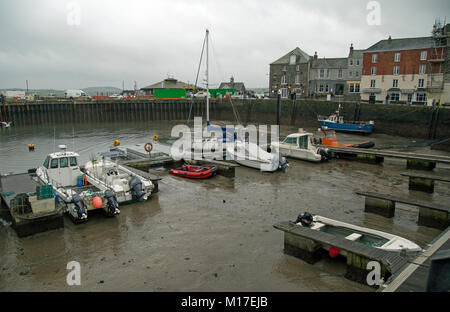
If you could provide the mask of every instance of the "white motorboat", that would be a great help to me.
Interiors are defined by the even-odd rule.
[[[106,215],[111,216],[119,214],[118,203],[114,193],[110,188],[98,186],[89,183],[86,175],[80,170],[78,158],[79,154],[72,152],[68,152],[65,145],[60,146],[61,151],[48,154],[43,165],[36,169],[36,176],[41,184],[50,184],[58,196],[58,200],[63,202],[66,211],[75,223],[87,221],[88,215],[88,211],[98,209],[103,209]]]
[[[399,236],[371,229],[350,224],[335,220],[320,216],[313,216],[308,213],[302,213],[297,219],[295,223],[296,225],[310,228],[310,229],[327,233],[340,237],[372,247],[382,249],[388,251],[402,251],[417,252],[422,250],[421,247],[413,242]],[[340,254],[344,256],[347,254],[341,249]],[[324,246],[327,251],[330,246]]]
[[[301,133],[292,134],[287,137],[283,142],[272,142],[271,147],[277,148],[282,155],[286,157],[313,162],[319,162],[327,160],[330,158],[327,150],[314,146],[313,141],[313,133],[299,132]]]
[[[100,159],[87,162],[84,169],[89,183],[101,189],[109,189],[113,191],[119,204],[135,201],[139,201],[140,202],[148,200],[151,196],[154,186],[152,182],[148,179],[131,171],[125,167],[114,162],[102,156]]]
[[[280,155],[276,147],[274,147],[270,153],[265,150],[255,143],[251,143],[242,141],[235,141],[235,143],[231,145],[227,146],[227,160],[233,160],[237,163],[241,165],[257,169],[262,171],[269,172],[274,172],[278,170],[284,170],[289,166],[285,158]]]
[[[9,122],[1,121],[0,124],[0,128],[7,128],[11,127],[11,122]]]

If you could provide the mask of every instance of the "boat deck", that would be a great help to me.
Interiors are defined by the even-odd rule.
[[[36,190],[37,183],[33,180],[31,175],[27,173],[23,173],[21,174],[17,174],[2,176],[0,176],[0,195],[7,205],[9,206],[10,200],[14,199],[16,195],[23,193],[35,192]]]

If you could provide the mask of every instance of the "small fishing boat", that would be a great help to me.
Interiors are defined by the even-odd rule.
[[[119,204],[127,203],[137,201],[142,202],[148,200],[151,196],[154,186],[150,180],[129,170],[125,167],[114,162],[102,156],[100,159],[94,159],[86,163],[83,170],[87,177],[88,182],[100,189],[109,189],[114,193]]]
[[[88,218],[88,210],[102,209],[107,216],[114,216],[120,213],[117,200],[115,195],[110,188],[92,185],[88,181],[88,177],[81,170],[79,166],[78,155],[77,153],[66,151],[66,145],[59,145],[61,151],[48,154],[43,165],[36,169],[36,175],[39,183],[45,185],[51,185],[58,197],[58,201],[62,202],[64,206],[64,212],[68,213],[74,223],[86,222]]]
[[[329,146],[347,147],[360,148],[367,148],[365,149],[371,148],[375,146],[375,143],[372,141],[366,141],[361,143],[353,144],[339,144],[336,134],[334,130],[325,129],[321,130],[319,128],[319,131],[323,132],[324,136],[324,137],[320,139],[319,144]]]
[[[313,230],[319,231],[337,236],[338,237],[343,237],[346,239],[372,247],[389,251],[396,251],[398,252],[404,250],[412,252],[422,251],[421,247],[413,242],[399,236],[367,228],[354,225],[331,219],[320,216],[313,216],[308,213],[301,213],[295,222],[297,226],[307,227]],[[347,254],[341,249],[340,254],[344,256]],[[324,246],[327,251],[330,246]]]
[[[274,172],[279,170],[283,170],[288,169],[289,165],[285,158],[281,156],[276,146],[273,146],[270,153],[262,148],[258,144],[241,141],[236,141],[235,144],[227,146],[227,160],[233,160],[237,163],[241,165],[260,170],[266,172]]]
[[[271,148],[277,148],[283,156],[312,162],[319,162],[328,160],[330,156],[327,150],[314,146],[313,141],[313,134],[304,132],[301,128],[299,133],[289,135],[282,143],[274,142],[271,144]]]
[[[216,175],[217,173],[217,167],[206,167],[187,165],[183,165],[181,169],[171,169],[170,172],[173,175],[186,178],[197,179],[207,179],[212,177]]]
[[[344,117],[340,115],[341,105],[339,107],[335,114],[333,114],[327,117],[325,116],[318,116],[318,121],[323,129],[330,129],[338,131],[354,132],[361,133],[365,133],[369,134],[373,132],[374,126],[374,121],[348,121],[344,120]]]

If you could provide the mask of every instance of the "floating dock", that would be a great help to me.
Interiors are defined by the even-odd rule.
[[[383,150],[342,147],[319,145],[321,147],[326,148],[335,155],[345,158],[348,158],[379,163],[384,162],[384,158],[388,158],[405,159],[407,162],[407,169],[432,170],[435,168],[437,163],[450,164],[450,156],[430,155]]]
[[[12,226],[17,233],[19,237],[23,237],[50,230],[61,228],[64,226],[63,215],[63,209],[55,205],[55,201],[54,197],[42,200],[38,200],[33,196],[28,196],[32,211],[24,211],[16,208],[13,204],[15,200],[18,200],[17,196],[21,194],[28,194],[36,192],[36,188],[38,185],[33,179],[32,175],[26,173],[18,174],[4,176],[0,176],[0,217],[7,221],[12,222]]]

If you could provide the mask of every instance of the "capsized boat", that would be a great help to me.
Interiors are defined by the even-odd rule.
[[[186,178],[197,179],[207,179],[216,175],[217,173],[217,167],[206,167],[187,165],[183,165],[181,169],[171,169],[170,172],[173,175]]]
[[[287,169],[289,165],[285,158],[281,156],[276,146],[273,147],[270,153],[255,143],[240,141],[235,141],[235,143],[227,146],[227,160],[232,160],[241,165],[267,172],[273,172]]]
[[[81,171],[78,159],[79,155],[77,153],[66,151],[66,145],[59,145],[61,151],[48,154],[43,165],[36,169],[36,175],[39,183],[46,185],[51,185],[58,196],[58,200],[63,203],[64,209],[75,223],[79,223],[87,221],[88,217],[88,211],[98,209],[102,209],[107,216],[113,216],[119,214],[118,203],[114,193],[109,188],[92,185],[88,180],[87,176]]]
[[[372,141],[366,141],[361,143],[353,144],[339,144],[338,140],[336,136],[336,132],[334,130],[324,129],[323,130],[319,129],[319,131],[323,132],[324,136],[324,137],[320,139],[319,144],[329,146],[347,147],[360,148],[367,148],[365,149],[371,148],[375,146],[375,143]]]
[[[94,159],[86,163],[84,167],[84,171],[87,177],[89,183],[101,189],[109,189],[113,191],[119,204],[135,201],[143,202],[150,199],[154,186],[150,180],[129,170],[125,167],[104,157],[99,158],[101,159]]]
[[[359,243],[372,247],[389,251],[400,251],[404,250],[412,252],[422,251],[421,247],[413,242],[399,236],[371,229],[350,224],[335,220],[320,216],[313,216],[307,212],[299,215],[295,223],[298,226],[307,227],[313,230],[324,232]],[[345,256],[345,251],[341,250],[340,254]]]
[[[317,147],[313,144],[313,134],[304,132],[301,128],[299,133],[289,135],[283,142],[274,142],[271,144],[271,148],[277,148],[283,156],[312,162],[319,162],[329,160],[330,156],[329,152],[325,149]]]
[[[318,116],[318,121],[323,129],[325,128],[334,130],[339,131],[354,132],[363,133],[367,133],[369,134],[373,132],[374,126],[374,121],[348,121],[344,120],[344,117],[340,115],[341,105],[339,107],[335,114],[333,114],[327,117],[325,116]]]

